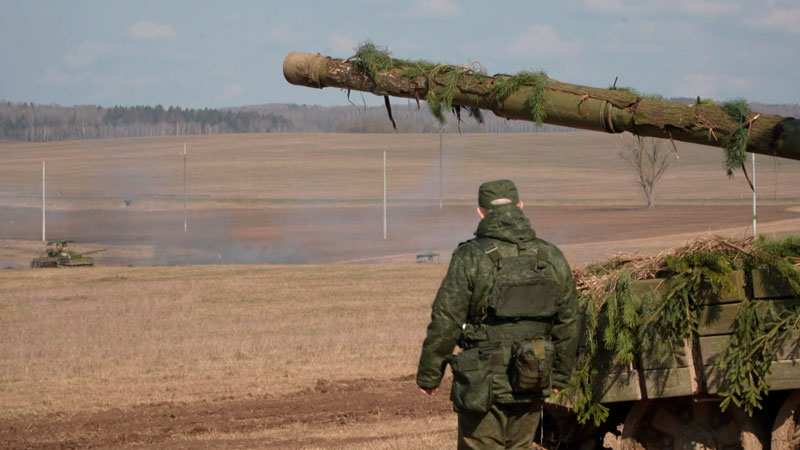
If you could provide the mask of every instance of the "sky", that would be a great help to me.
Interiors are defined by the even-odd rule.
[[[289,85],[282,76],[282,63],[288,52],[297,51],[347,58],[361,41],[370,40],[391,50],[394,57],[467,65],[478,61],[489,74],[541,69],[559,81],[606,88],[619,76],[618,86],[628,86],[652,95],[712,98],[721,101],[739,98],[770,104],[800,103],[800,0],[570,0],[554,1],[508,0],[496,3],[483,0],[376,0],[302,1],[98,0],[0,0],[0,99],[41,104],[122,106],[163,104],[194,108],[237,106],[270,103],[347,105],[346,94],[334,88],[319,90]],[[364,93],[368,104],[382,104],[382,99]]]

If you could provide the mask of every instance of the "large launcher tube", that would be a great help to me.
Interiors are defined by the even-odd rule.
[[[644,98],[625,90],[593,88],[547,79],[544,102],[546,118],[542,121],[549,124],[612,133],[627,131],[637,135],[671,139],[711,146],[724,147],[728,138],[743,127],[747,128],[748,137],[746,151],[785,158],[800,160],[800,120],[767,114],[753,115],[745,121],[735,120],[721,106],[711,103],[687,104]],[[443,73],[433,76],[408,76],[401,61],[391,69],[379,72],[375,79],[351,61],[314,54],[292,52],[285,59],[283,69],[286,80],[296,85],[318,88],[331,87],[368,92],[378,95],[418,99],[425,99],[429,89],[445,89],[447,73]],[[460,78],[453,94],[452,105],[490,110],[498,116],[512,119],[533,121],[527,96],[534,87],[523,85],[502,101],[496,101],[489,88],[502,76],[474,77],[470,75]]]

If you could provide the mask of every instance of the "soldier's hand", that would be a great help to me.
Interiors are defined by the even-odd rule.
[[[423,393],[429,396],[433,395],[438,388],[439,387],[429,388],[425,388],[419,387],[419,390]]]

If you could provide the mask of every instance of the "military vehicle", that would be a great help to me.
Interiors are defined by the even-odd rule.
[[[416,254],[416,263],[435,263],[439,261],[439,254],[434,252],[426,252],[428,253]]]
[[[67,249],[68,245],[75,242],[71,240],[65,240],[57,239],[47,241],[47,248],[44,256],[35,258],[31,263],[32,268],[70,267],[93,266],[93,258],[86,256],[87,255],[105,251],[105,249],[95,250],[81,254]]]
[[[774,353],[766,358],[769,369],[761,372],[765,385],[756,386],[735,378],[741,375],[748,377],[759,370],[743,359],[728,365],[721,356],[742,338],[737,321],[742,321],[741,308],[753,307],[758,311],[795,309],[800,301],[796,292],[785,279],[771,270],[756,268],[748,271],[735,271],[728,274],[725,291],[702,296],[692,305],[699,319],[697,329],[682,341],[667,359],[654,357],[647,350],[639,353],[627,364],[620,363],[607,353],[596,360],[597,364],[611,363],[592,383],[592,392],[596,400],[610,410],[607,423],[598,426],[578,424],[574,417],[558,409],[570,405],[550,405],[549,410],[560,420],[551,420],[546,448],[557,448],[559,442],[571,449],[584,441],[588,449],[604,434],[603,447],[619,450],[700,448],[707,449],[800,449],[800,343],[796,329],[774,342]],[[635,280],[630,287],[640,298],[655,290],[668,291],[668,279]],[[674,293],[668,293],[661,301],[675,302]],[[741,389],[727,405],[722,404],[737,389]],[[753,330],[753,338],[760,339],[757,331]]]
[[[766,365],[734,373],[714,369],[729,343],[740,344],[740,310],[753,309],[752,317],[761,319],[763,310],[791,310],[798,319],[799,291],[774,271],[755,267],[726,274],[725,290],[716,290],[690,307],[700,320],[667,361],[640,352],[628,363],[614,362],[613,356],[589,364],[612,364],[600,377],[590,378],[585,388],[595,396],[592,402],[608,410],[606,421],[581,423],[574,412],[582,407],[567,400],[566,404],[548,403],[536,438],[537,448],[690,449],[800,449],[800,347],[796,321],[789,335],[772,344],[775,351],[766,355]],[[464,66],[395,59],[385,50],[367,42],[351,58],[339,59],[316,54],[291,53],[284,59],[284,77],[292,84],[316,88],[331,87],[368,92],[384,97],[388,115],[393,124],[389,96],[425,100],[434,116],[443,121],[443,113],[452,110],[458,119],[463,111],[480,120],[483,110],[491,110],[496,116],[610,133],[630,132],[636,135],[669,139],[725,148],[727,172],[744,167],[745,151],[800,160],[800,119],[753,113],[744,101],[719,104],[698,98],[691,104],[666,101],[625,88],[602,89],[565,83],[548,78],[544,73],[521,72],[515,75],[486,75],[479,65]],[[650,279],[632,282],[633,289],[642,292],[659,290],[666,280]],[[762,391],[740,391],[741,385],[754,382],[753,373],[759,370],[766,378],[760,380]],[[735,367],[763,361],[764,355],[751,354],[732,362]],[[749,336],[756,342],[774,338],[773,334]],[[746,405],[756,405],[761,410],[744,412]],[[666,304],[672,300],[671,293],[662,298]]]
[[[486,75],[477,67],[467,67],[450,64],[434,64],[423,61],[408,61],[392,58],[388,52],[369,44],[361,47],[355,55],[345,60],[314,54],[292,52],[285,58],[283,68],[285,79],[295,85],[317,88],[331,87],[368,92],[385,97],[386,108],[391,112],[388,96],[425,100],[434,115],[442,120],[442,113],[453,109],[459,117],[462,110],[479,118],[482,110],[489,110],[500,117],[610,133],[630,132],[637,135],[655,137],[727,148],[735,154],[732,167],[744,160],[744,151],[800,160],[800,119],[743,111],[736,103],[719,105],[707,99],[699,99],[693,104],[663,101],[656,97],[643,95],[629,88],[602,89],[571,84],[548,78],[544,73],[521,72],[515,75]]]

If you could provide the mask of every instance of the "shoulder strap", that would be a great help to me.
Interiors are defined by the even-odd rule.
[[[537,251],[537,264],[541,270],[542,269],[549,263],[549,253],[547,250],[543,249],[540,247]]]
[[[537,238],[536,240],[537,254],[537,265],[540,269],[544,269],[550,263],[549,258],[549,252],[544,246],[544,241]]]
[[[476,238],[469,241],[473,243],[483,250],[487,256],[491,259],[495,266],[499,267],[502,257],[496,245],[491,239],[487,238]]]

